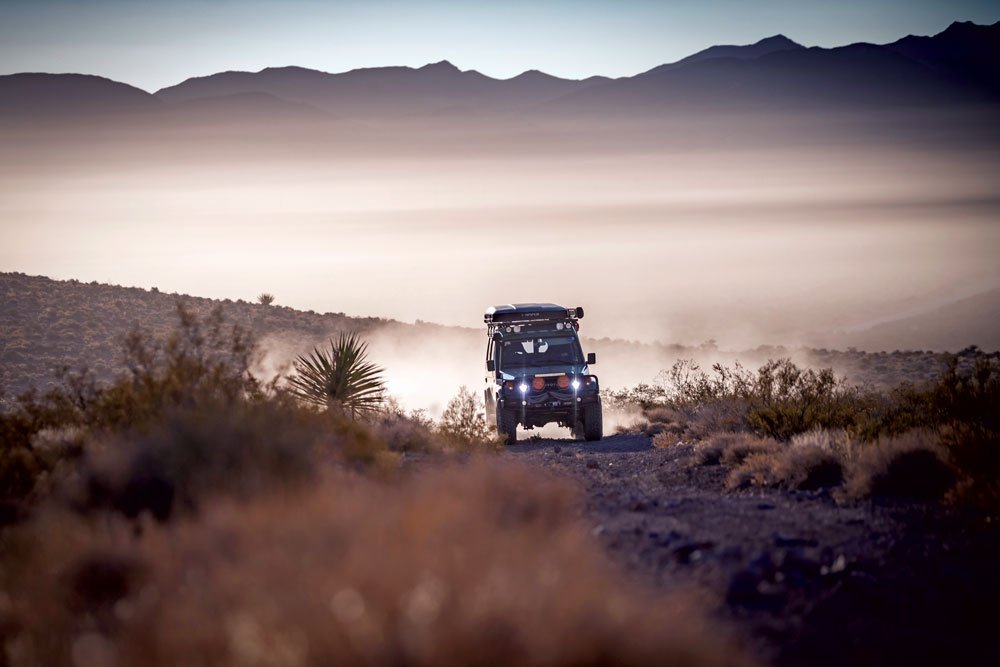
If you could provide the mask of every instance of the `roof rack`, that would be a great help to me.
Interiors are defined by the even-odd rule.
[[[551,322],[568,320],[577,320],[583,318],[584,312],[583,307],[569,308],[549,303],[523,303],[492,306],[486,309],[484,316],[485,324],[513,323]]]
[[[484,320],[488,328],[488,335],[516,334],[531,331],[575,331],[579,329],[579,320],[584,314],[583,307],[567,308],[554,304],[533,304],[509,304],[489,307],[484,314]]]

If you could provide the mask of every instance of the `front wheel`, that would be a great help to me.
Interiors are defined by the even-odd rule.
[[[585,405],[583,413],[583,433],[586,441],[599,441],[603,436],[603,420],[602,407],[600,403]]]
[[[503,440],[505,445],[510,446],[516,444],[517,438],[516,439],[517,418],[515,412],[508,409],[499,408],[496,410],[497,426],[497,431]]]

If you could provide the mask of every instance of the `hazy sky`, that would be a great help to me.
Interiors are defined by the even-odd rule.
[[[383,65],[418,65],[446,59],[465,69],[477,69],[492,76],[509,77],[532,67],[566,77],[631,75],[718,43],[749,43],[780,32],[805,45],[833,46],[856,41],[887,42],[907,34],[934,34],[956,19],[988,24],[1000,19],[1000,4],[995,0],[672,0],[580,0],[487,2],[372,0],[179,0],[165,3],[148,0],[1,0],[0,5],[0,74],[27,71],[95,73],[152,90],[195,76],[229,69],[256,70],[268,66],[297,65],[331,71]]]

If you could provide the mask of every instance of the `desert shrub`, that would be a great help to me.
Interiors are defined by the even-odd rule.
[[[686,416],[677,409],[667,406],[654,405],[644,411],[644,417],[651,423],[671,424],[684,421]]]
[[[166,413],[180,409],[192,409],[209,403],[230,405],[262,396],[262,387],[250,371],[256,352],[255,342],[240,326],[227,323],[221,309],[215,309],[206,318],[199,318],[179,303],[176,308],[178,328],[164,337],[157,337],[136,328],[126,337],[124,361],[127,372],[108,386],[93,385],[78,400],[86,424],[92,428],[111,429],[140,428],[158,422]]]
[[[939,420],[945,422],[941,432],[941,441],[948,453],[948,459],[958,472],[960,483],[954,495],[955,501],[976,505],[995,512],[1000,510],[1000,354],[988,355],[977,350],[973,353],[973,368],[967,373],[960,372],[957,359],[951,358],[943,375],[932,391],[932,400]]]
[[[755,486],[767,487],[776,485],[777,481],[775,477],[776,461],[777,453],[759,452],[750,455],[738,466],[728,472],[726,480],[726,487],[731,490],[744,489]]]
[[[740,432],[749,430],[746,418],[746,404],[743,399],[731,398],[725,398],[717,400],[689,409],[690,416],[686,424],[686,429],[690,436],[696,439],[702,439],[719,432]]]
[[[852,467],[847,490],[852,497],[868,497],[931,501],[939,500],[955,485],[955,474],[945,460],[946,453],[935,434],[925,431],[915,431],[901,436],[883,438],[863,449]]]
[[[160,422],[140,432],[107,435],[108,443],[98,443],[84,462],[83,475],[86,484],[81,501],[87,508],[108,505],[132,518],[147,510],[160,519],[167,519],[175,509],[194,510],[205,499],[219,493],[245,498],[299,483],[311,477],[323,452],[341,452],[349,459],[371,460],[362,456],[352,456],[352,447],[357,448],[361,437],[333,419],[309,414],[283,401],[267,401],[251,404],[207,404],[166,414]]]
[[[692,463],[696,465],[714,465],[723,464],[731,466],[737,465],[753,454],[774,452],[782,447],[777,442],[771,439],[761,438],[745,433],[720,432],[713,435],[704,440],[697,443],[693,451]]]
[[[817,429],[794,436],[790,442],[793,447],[818,449],[834,453],[844,465],[850,465],[856,460],[866,444],[860,441],[844,430],[827,430]]]
[[[200,320],[179,304],[176,309],[178,328],[168,336],[157,338],[137,330],[126,336],[124,360],[127,371],[108,385],[98,383],[93,373],[86,371],[71,372],[64,368],[60,373],[60,385],[43,394],[28,391],[0,412],[0,493],[3,501],[22,500],[35,490],[37,482],[53,471],[60,462],[80,456],[90,434],[138,431],[157,425],[166,414],[210,404],[225,409],[240,402],[260,399],[263,395],[261,386],[249,371],[254,352],[253,342],[240,327],[227,325],[219,309]]]
[[[838,453],[830,449],[808,444],[791,444],[775,460],[774,479],[787,488],[803,490],[815,490],[839,486],[843,483],[845,475],[844,465]]]
[[[745,435],[734,437],[723,453],[722,461],[732,468],[727,478],[727,487],[732,488],[745,488],[749,486],[780,486],[786,488],[804,490],[814,490],[839,486],[843,482],[845,474],[844,457],[852,450],[845,434],[816,431],[794,437],[790,443],[782,444],[774,440],[749,437]]]
[[[766,454],[778,452],[783,447],[776,441],[769,438],[761,438],[748,434],[726,434],[715,436],[714,440],[723,442],[723,450],[721,456],[721,463],[730,466],[740,465],[745,459],[754,454]]]
[[[316,348],[307,356],[299,355],[293,363],[295,373],[289,380],[289,387],[292,394],[309,404],[335,411],[340,411],[352,417],[369,416],[381,409],[385,399],[385,387],[382,377],[383,369],[367,360],[367,342],[363,341],[357,333],[342,332],[336,339],[331,339],[329,351]]]
[[[836,377],[831,369],[803,369],[786,360],[770,361],[759,369],[748,398],[749,404],[747,420],[753,431],[785,441],[795,435],[816,429],[845,429],[853,427],[867,411],[868,396],[856,388],[850,387]]]
[[[51,474],[62,461],[78,458],[82,450],[82,432],[80,428],[86,420],[91,378],[87,373],[71,374],[64,370],[60,373],[65,386],[41,394],[30,391],[7,403],[0,413],[0,505],[18,504],[27,499],[36,489],[38,482]]]
[[[258,295],[257,299],[258,303],[265,306],[269,306],[273,304],[275,300],[275,296],[273,294],[264,292]]]
[[[677,435],[669,432],[662,432],[655,435],[652,440],[652,445],[658,449],[665,449],[673,446],[679,442]]]
[[[976,506],[995,513],[1000,511],[1000,432],[993,432],[962,423],[954,423],[941,430],[941,441],[948,454],[948,458],[957,472],[959,483],[952,496],[953,500],[960,504]]]
[[[787,359],[768,361],[754,372],[737,363],[731,366],[714,364],[709,374],[692,360],[679,360],[669,369],[660,374],[656,385],[640,385],[634,389],[618,392],[614,399],[624,403],[631,401],[647,411],[656,408],[666,408],[683,417],[693,437],[701,438],[718,431],[752,431],[760,435],[786,441],[796,434],[819,428],[832,429],[853,428],[865,421],[872,410],[873,394],[848,385],[828,368],[820,370],[801,368]]]
[[[457,395],[450,400],[440,420],[439,429],[440,434],[455,447],[462,450],[497,450],[502,448],[500,439],[487,423],[481,401],[463,385]]]
[[[995,434],[1000,431],[1000,353],[988,354],[976,351],[972,358],[972,368],[967,372],[961,371],[957,357],[950,357],[945,370],[930,392],[935,416],[939,421],[950,423],[959,422],[987,434]]]
[[[6,600],[3,629],[8,664],[266,665],[271,664],[410,665],[523,664],[715,665],[734,663],[719,635],[697,620],[700,612],[689,597],[654,595],[624,580],[595,546],[571,485],[496,461],[432,470],[387,485],[344,473],[291,494],[213,503],[202,513],[169,526],[149,525],[139,534],[122,521],[84,521],[72,514],[46,513],[11,536],[2,573]]]
[[[694,447],[692,455],[692,463],[696,465],[717,465],[721,463],[722,456],[727,446],[732,442],[734,437],[732,434],[722,433],[703,441],[697,443]]]
[[[385,443],[391,451],[402,452],[436,452],[441,450],[441,444],[433,431],[433,421],[420,414],[415,416],[403,414],[386,414],[379,416],[371,422],[370,427],[374,434]]]

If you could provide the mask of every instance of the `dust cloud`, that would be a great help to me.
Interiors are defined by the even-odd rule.
[[[731,349],[813,340],[819,331],[851,330],[1000,288],[1000,216],[998,141],[972,143],[957,124],[900,122],[800,116],[792,118],[687,118],[644,124],[490,120],[465,124],[346,122],[278,129],[258,128],[64,128],[59,132],[0,127],[0,268],[35,274],[149,287],[216,298],[252,298],[266,290],[293,308],[479,328],[483,307],[495,303],[547,301],[587,307],[586,336],[696,345],[711,339]],[[407,397],[456,369],[479,368],[482,341],[470,333],[470,342],[373,341],[374,348],[416,370],[396,391]],[[481,386],[481,376],[455,372],[471,389]]]

